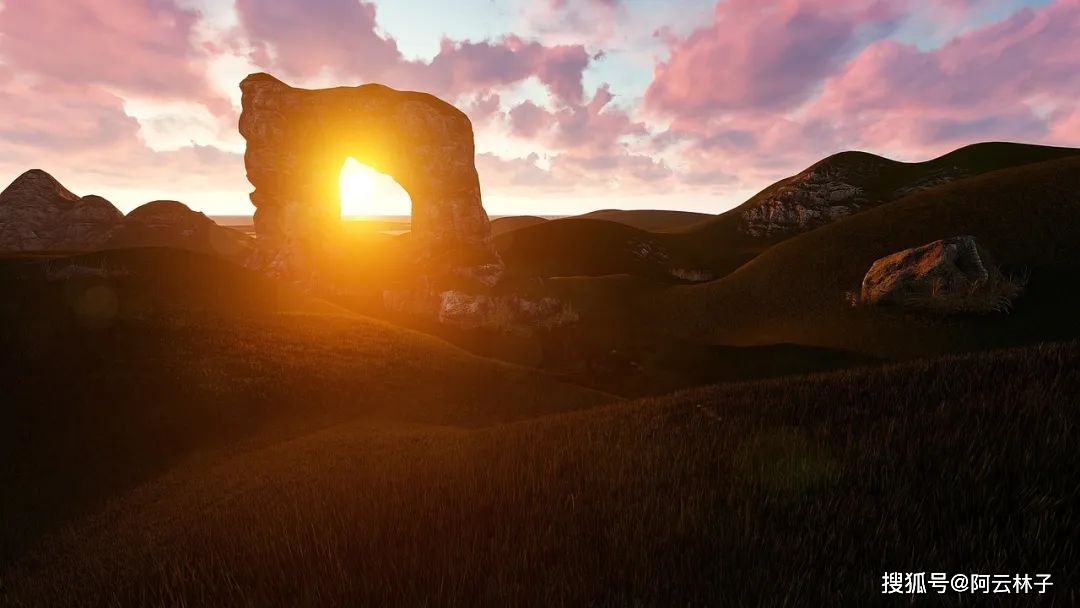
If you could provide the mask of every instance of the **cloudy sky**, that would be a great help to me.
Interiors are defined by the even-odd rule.
[[[240,80],[250,72],[267,71],[296,86],[315,87],[375,82],[437,94],[465,110],[474,123],[484,203],[491,214],[564,214],[599,208],[671,208],[721,212],[764,186],[838,150],[861,149],[903,160],[923,160],[976,140],[1008,140],[1080,146],[1080,0],[149,0],[0,0],[0,181],[6,183],[28,168],[45,168],[78,194],[101,193],[125,211],[155,198],[179,199],[209,214],[251,213],[242,158],[244,143],[237,133]]]

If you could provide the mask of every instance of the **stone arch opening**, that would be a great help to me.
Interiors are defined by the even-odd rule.
[[[419,274],[440,283],[467,281],[489,286],[499,280],[504,266],[493,245],[488,217],[482,205],[471,122],[463,112],[432,95],[398,90],[376,84],[313,90],[294,88],[268,74],[250,74],[240,84],[243,105],[238,128],[247,142],[245,166],[254,190],[249,196],[256,209],[254,221],[260,252],[260,264],[271,274],[300,277],[310,274],[320,251],[336,242],[341,229],[340,172],[348,157],[392,177],[409,196],[412,228],[409,242]]]
[[[340,213],[343,220],[355,219],[392,217],[397,218],[408,218],[411,214],[411,199],[401,186],[390,176],[381,173],[350,156],[345,159],[339,172],[339,191]]]

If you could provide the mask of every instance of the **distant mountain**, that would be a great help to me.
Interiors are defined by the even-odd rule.
[[[19,176],[0,194],[0,251],[43,251],[95,249],[103,245],[111,232],[123,219],[123,214],[106,199],[95,195],[80,197],[67,189],[48,173],[39,169],[32,169]]]
[[[580,218],[612,221],[628,225],[642,230],[653,231],[664,231],[676,229],[692,225],[716,217],[710,214],[683,211],[665,210],[636,210],[604,209],[576,216]]]
[[[106,248],[154,247],[172,247],[233,258],[246,256],[254,248],[253,240],[239,231],[219,226],[203,213],[193,211],[181,202],[170,200],[159,200],[147,203],[131,211],[113,232],[105,244]]]

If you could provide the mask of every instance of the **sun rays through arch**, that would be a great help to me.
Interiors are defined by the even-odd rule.
[[[411,215],[411,200],[403,188],[390,176],[379,172],[349,156],[341,167],[339,178],[339,191],[342,218],[357,218]]]

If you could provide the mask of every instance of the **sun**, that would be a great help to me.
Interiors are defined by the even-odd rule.
[[[342,166],[339,179],[341,210],[342,217],[354,217],[400,215],[409,215],[411,210],[411,202],[407,194],[390,176],[377,172],[372,168],[359,162],[354,158],[348,157]]]

